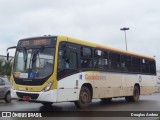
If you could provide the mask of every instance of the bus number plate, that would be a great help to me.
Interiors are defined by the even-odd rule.
[[[27,96],[23,96],[23,100],[26,101],[32,100],[31,99],[31,97]]]

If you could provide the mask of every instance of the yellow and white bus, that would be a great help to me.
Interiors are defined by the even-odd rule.
[[[125,97],[126,101],[134,102],[139,100],[139,95],[146,94],[150,94],[155,92],[156,76],[156,66],[154,57],[145,56],[143,55],[113,48],[84,41],[78,40],[73,38],[62,36],[41,36],[43,37],[28,38],[19,40],[16,50],[12,73],[11,76],[12,85],[11,94],[12,98],[22,99],[24,100],[31,101],[40,102],[44,105],[51,105],[52,103],[69,101],[74,102],[77,107],[80,108],[87,107],[92,100],[93,99],[100,99],[103,101],[111,101],[112,98],[117,97]]]

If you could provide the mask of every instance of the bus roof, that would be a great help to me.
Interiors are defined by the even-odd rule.
[[[140,54],[138,54],[136,53],[123,50],[111,47],[98,44],[89,42],[86,41],[73,38],[62,36],[60,37],[64,37],[67,38],[68,41],[71,42],[79,44],[88,46],[98,48],[98,49],[109,50],[110,51],[119,53],[133,56],[137,57],[146,58],[151,60],[155,60],[155,58],[153,57],[148,56]]]

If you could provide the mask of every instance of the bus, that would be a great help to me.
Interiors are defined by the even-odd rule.
[[[14,98],[32,102],[38,102],[43,104],[47,106],[57,102],[74,102],[76,107],[81,108],[87,107],[91,103],[92,99],[100,99],[104,102],[108,102],[117,97],[125,97],[125,100],[129,102],[134,102],[138,101],[141,95],[147,94],[151,94],[155,92],[156,78],[156,67],[155,58],[131,52],[89,42],[76,39],[64,36],[40,36],[42,37],[37,37],[21,39],[17,44],[11,77],[12,88],[11,89],[11,97]]]

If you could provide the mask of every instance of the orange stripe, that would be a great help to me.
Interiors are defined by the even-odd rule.
[[[107,47],[96,46],[96,48],[110,51],[115,52],[116,52],[128,55],[132,55],[137,57],[146,58],[151,60],[155,60],[155,59],[151,57],[138,54],[126,51],[125,51],[118,49]]]

